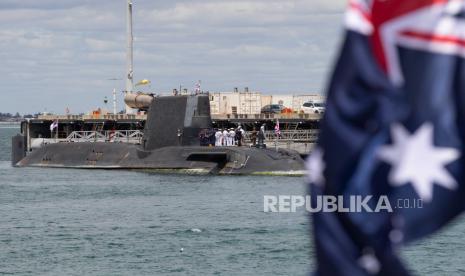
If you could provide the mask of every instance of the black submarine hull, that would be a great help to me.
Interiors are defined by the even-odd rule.
[[[196,96],[175,96],[155,98],[150,107],[148,113],[141,145],[105,142],[64,142],[46,145],[29,153],[23,159],[24,146],[20,137],[13,138],[13,165],[20,167],[42,167],[65,168],[94,169],[125,169],[195,173],[224,174],[254,174],[287,175],[302,175],[305,167],[303,160],[297,152],[285,150],[261,149],[250,147],[210,147],[200,146],[200,140],[199,135],[201,131],[212,127],[208,94]]]
[[[202,147],[198,146],[188,147],[165,147],[151,151],[142,151],[139,146],[119,143],[58,143],[44,146],[21,160],[15,165],[20,167],[76,168],[81,169],[125,169],[197,174],[244,175],[258,174],[263,175],[299,175],[303,173],[304,163],[298,153],[280,150],[232,147]]]

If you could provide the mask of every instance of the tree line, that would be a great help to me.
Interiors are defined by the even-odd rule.
[[[37,117],[38,114],[33,114],[35,115],[29,114],[22,115],[18,112],[17,112],[14,114],[8,113],[4,113],[0,112],[0,121],[2,121],[9,120],[7,121],[14,120],[18,120],[26,118],[32,118]]]

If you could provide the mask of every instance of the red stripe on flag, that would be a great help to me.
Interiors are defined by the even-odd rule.
[[[400,34],[403,36],[413,38],[425,41],[441,43],[454,44],[460,46],[464,46],[465,48],[465,39],[460,38],[451,36],[447,36],[437,35],[429,33],[425,33],[412,31],[405,31]]]

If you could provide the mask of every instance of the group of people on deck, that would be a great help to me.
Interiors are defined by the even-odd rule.
[[[203,146],[229,147],[236,146],[241,146],[245,145],[244,141],[246,132],[240,125],[236,128],[210,129],[203,129],[199,134],[200,145]],[[261,148],[264,147],[265,135],[265,125],[262,125],[258,131],[254,127],[249,136],[252,147],[257,147]]]
[[[241,126],[238,126],[236,129],[232,128],[228,129],[218,129],[215,134],[215,146],[242,146],[245,134],[244,128],[243,130]]]

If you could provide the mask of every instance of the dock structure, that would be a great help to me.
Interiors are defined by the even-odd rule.
[[[233,92],[206,93],[201,95],[208,97],[211,122],[214,129],[234,129],[240,126],[247,132],[251,132],[265,126],[268,143],[277,148],[295,149],[303,153],[308,153],[318,136],[318,125],[322,117],[322,113],[304,113],[301,107],[305,101],[320,101],[323,97],[317,94],[301,95],[266,95],[259,92],[250,92],[248,88],[240,93],[236,87]],[[69,114],[63,115],[43,115],[22,122],[22,132],[26,138],[27,150],[37,148],[47,143],[68,142],[116,142],[136,144],[140,142],[147,120],[148,109],[152,102],[163,101],[164,96],[154,96],[154,94],[128,93],[125,97],[125,104],[137,112],[131,113],[111,113],[98,109],[88,114],[78,115]],[[279,113],[262,112],[263,107],[271,104],[286,107]],[[175,118],[177,114],[175,110],[168,110],[156,116]],[[277,138],[274,129],[278,122],[281,135]],[[57,123],[57,127],[51,131],[51,123]],[[250,143],[250,138],[246,135],[246,143]],[[193,99],[192,96],[182,95],[189,99]],[[194,107],[192,112],[196,112]]]
[[[104,130],[100,131],[73,131],[70,135],[65,138],[53,138],[51,142],[55,141],[60,142],[118,142],[134,144],[141,144],[144,132],[137,130],[127,130],[123,131],[119,130]],[[296,142],[307,143],[313,143],[317,140],[318,134],[318,130],[282,130],[278,136],[274,131],[265,131],[265,140],[273,142],[286,143],[292,143]],[[251,133],[247,131],[243,140],[247,143],[251,143]]]
[[[287,113],[275,114],[239,114],[235,113],[231,114],[216,114],[212,113],[211,116],[213,121],[218,122],[227,121],[235,123],[251,122],[256,121],[273,121],[278,120],[281,122],[296,122],[300,121],[317,122],[321,120],[322,114]],[[40,115],[35,119],[31,120],[44,121],[52,121],[57,120],[64,121],[103,121],[107,120],[120,121],[145,121],[147,118],[146,112],[135,114],[99,114],[77,115]]]
[[[33,119],[24,120],[21,124],[21,131],[26,138],[26,144],[29,151],[49,143],[66,142],[106,142],[140,144],[147,117],[145,111],[134,114],[108,114],[96,113],[84,115],[41,115]],[[321,119],[321,114],[285,113],[281,114],[212,114],[213,128],[230,129],[240,125],[246,130],[245,143],[251,143],[250,134],[253,129],[258,130],[262,125],[266,125],[266,139],[269,146],[279,148],[294,149],[304,154],[310,150],[318,135],[318,124]],[[274,129],[277,122],[279,122],[281,135],[277,137]],[[50,127],[53,122],[58,122],[58,128],[51,132]]]

